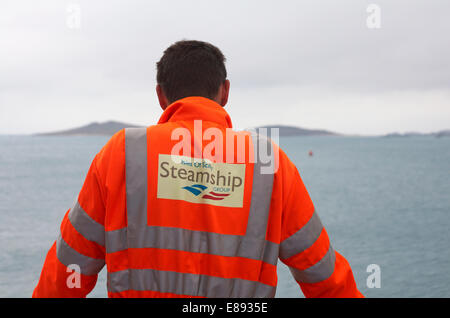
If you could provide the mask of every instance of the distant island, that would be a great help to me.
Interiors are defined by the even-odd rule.
[[[281,137],[294,136],[336,136],[340,135],[340,134],[332,132],[326,130],[310,129],[306,129],[293,126],[281,125],[270,125],[268,126],[262,126],[256,127],[253,129],[266,128],[269,130],[272,128],[278,128],[279,130],[279,136]]]
[[[441,137],[450,137],[450,130],[444,130],[440,131],[431,133],[423,133],[415,132],[399,133],[397,132],[384,135],[383,137],[393,138],[394,137],[420,137],[427,136],[440,138]]]
[[[59,131],[34,134],[38,136],[61,136],[84,135],[88,136],[91,135],[104,135],[111,136],[122,129],[126,128],[143,127],[141,126],[115,121],[107,121],[102,123],[94,122],[87,125],[71,129]],[[300,136],[345,136],[345,135],[321,129],[306,129],[294,126],[282,125],[270,125],[266,126],[260,126],[246,129],[253,129],[266,128],[270,130],[272,128],[279,128],[279,137]],[[450,130],[444,130],[432,133],[419,133],[415,132],[401,133],[391,133],[380,136],[381,137],[393,138],[398,137],[416,137],[421,136],[444,137],[450,137]]]
[[[87,125],[71,129],[59,131],[44,133],[39,133],[35,135],[42,136],[60,136],[83,135],[109,135],[111,136],[122,129],[127,128],[139,127],[141,126],[114,121],[109,121],[101,123],[95,122]],[[315,130],[305,129],[293,126],[277,125],[272,125],[266,126],[255,127],[256,129],[261,128],[279,128],[279,136],[283,137],[286,136],[325,136],[338,135],[338,134],[324,130]]]
[[[53,132],[45,133],[39,133],[34,135],[43,136],[61,136],[84,135],[103,135],[112,136],[117,132],[125,128],[130,128],[139,127],[141,126],[114,121],[108,121],[102,123],[94,122],[87,125],[71,129]]]

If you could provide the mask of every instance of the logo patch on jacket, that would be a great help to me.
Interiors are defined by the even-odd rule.
[[[167,199],[182,200],[194,203],[207,204],[226,207],[242,207],[243,204],[246,164],[214,163],[205,159],[200,159],[182,156],[169,155],[159,154],[158,173],[157,197]]]

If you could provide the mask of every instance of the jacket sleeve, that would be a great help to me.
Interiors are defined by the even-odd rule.
[[[105,231],[104,227],[105,209],[103,193],[96,165],[97,155],[92,163],[77,199],[73,206],[65,215],[61,223],[59,235],[47,254],[40,277],[39,281],[33,293],[32,297],[85,297],[95,286],[98,274],[105,264]]]
[[[306,297],[347,298],[364,297],[357,288],[350,265],[345,258],[333,249],[326,231],[322,224],[309,195],[295,166],[283,152],[281,160],[284,158],[283,170],[284,188],[284,199],[280,248],[280,260],[289,267],[290,271]]]

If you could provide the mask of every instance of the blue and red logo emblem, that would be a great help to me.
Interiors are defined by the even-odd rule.
[[[204,199],[217,200],[222,200],[229,196],[230,194],[221,193],[217,193],[212,191],[205,193],[204,192],[207,188],[206,186],[199,184],[195,184],[191,186],[186,186],[182,188],[192,193],[193,195],[198,196],[201,194],[204,194],[200,197]]]

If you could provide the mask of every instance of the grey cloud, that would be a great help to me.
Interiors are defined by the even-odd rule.
[[[370,30],[366,27],[367,5],[373,1],[350,0],[332,1],[220,1],[93,1],[83,0],[67,2],[57,1],[16,1],[3,1],[0,13],[0,94],[29,96],[30,101],[40,98],[43,105],[47,99],[55,100],[58,96],[63,100],[113,97],[117,93],[138,95],[145,91],[153,91],[155,83],[155,64],[167,46],[182,38],[206,40],[215,44],[223,50],[228,60],[227,65],[233,89],[250,92],[275,87],[319,88],[326,92],[338,91],[372,95],[400,91],[448,90],[450,86],[450,21],[447,17],[450,7],[450,2],[442,0],[428,1],[385,0],[375,1],[381,8],[381,29]],[[68,3],[80,4],[81,11],[81,28],[73,30],[66,26]],[[105,110],[108,105],[98,105]],[[10,102],[15,98],[6,98]]]

